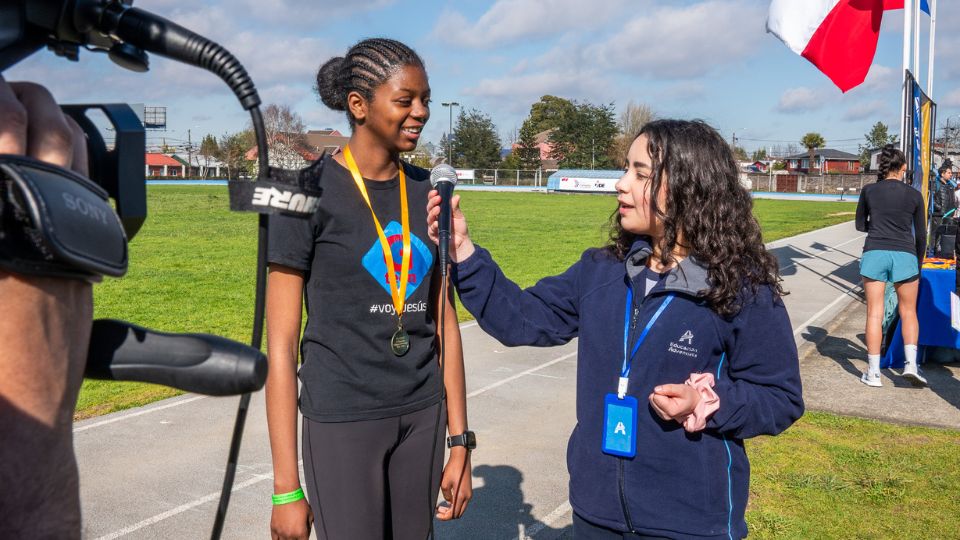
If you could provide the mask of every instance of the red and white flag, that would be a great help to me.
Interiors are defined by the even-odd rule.
[[[903,0],[772,0],[766,28],[794,51],[808,60],[831,79],[844,93],[864,81],[874,58],[884,10],[903,8]]]

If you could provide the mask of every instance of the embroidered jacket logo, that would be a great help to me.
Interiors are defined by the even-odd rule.
[[[295,212],[309,214],[315,212],[319,205],[319,197],[309,196],[299,193],[294,193],[290,191],[282,191],[274,187],[256,187],[253,194],[252,203],[255,206],[267,206]]]
[[[678,342],[670,341],[668,348],[667,347],[668,352],[688,357],[695,358],[699,356],[699,350],[693,346],[693,341],[694,335],[691,330],[687,330],[679,337]]]

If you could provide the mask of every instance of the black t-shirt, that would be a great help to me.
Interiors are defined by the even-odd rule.
[[[923,198],[919,191],[909,185],[897,180],[884,180],[864,186],[861,192],[856,212],[855,224],[858,231],[868,232],[863,251],[878,250],[901,251],[914,254],[922,261],[926,243],[925,218],[925,210]]]
[[[397,327],[384,256],[373,219],[348,169],[328,158],[321,176],[322,195],[318,211],[309,219],[272,215],[270,221],[268,261],[304,272],[307,319],[301,343],[302,365],[298,373],[301,381],[300,408],[303,415],[317,421],[332,422],[377,419],[410,413],[440,402],[440,384],[435,343],[436,325],[432,312],[431,286],[437,253],[426,232],[426,196],[431,188],[428,171],[405,164],[412,252],[402,324],[410,336],[410,350],[403,356],[394,356],[389,342]],[[399,177],[386,181],[364,180],[371,202],[392,250],[399,284],[402,245]]]

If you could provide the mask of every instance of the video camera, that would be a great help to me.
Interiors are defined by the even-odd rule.
[[[166,19],[132,6],[132,0],[0,0],[0,73],[44,47],[69,60],[77,60],[81,49],[107,54],[118,66],[138,72],[149,70],[149,52],[210,71],[225,82],[251,116],[259,155],[259,174],[255,181],[228,181],[231,210],[259,212],[257,290],[251,346],[216,336],[199,334],[165,334],[120,321],[100,320],[93,323],[86,377],[152,382],[210,395],[242,395],[213,537],[219,537],[229,498],[250,393],[263,387],[267,370],[266,359],[261,351],[266,271],[267,214],[278,212],[308,218],[319,204],[319,178],[323,160],[300,172],[271,168],[257,89],[239,61],[222,46]],[[127,104],[63,105],[63,112],[78,122],[88,138],[90,178],[24,156],[0,155],[0,269],[23,274],[98,281],[103,276],[124,276],[128,265],[127,244],[146,220],[145,128]],[[115,130],[116,138],[110,149],[86,113],[95,109],[102,111]]]

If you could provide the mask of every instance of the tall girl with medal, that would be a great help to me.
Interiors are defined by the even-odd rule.
[[[425,209],[430,188],[428,171],[401,162],[400,152],[412,151],[429,116],[430,89],[422,60],[407,45],[388,39],[368,39],[355,44],[345,55],[325,62],[317,74],[317,88],[324,105],[346,112],[353,130],[347,147],[324,164],[320,183],[323,193],[318,211],[310,220],[271,217],[267,309],[269,373],[266,385],[267,412],[274,469],[274,491],[271,536],[277,539],[307,538],[312,522],[320,539],[425,539],[434,515],[443,520],[461,517],[472,494],[469,452],[475,441],[467,428],[465,384],[459,329],[450,289],[444,310],[436,248],[427,233]],[[306,500],[297,467],[297,405],[302,414],[302,451]],[[444,425],[449,436],[450,456],[443,469]],[[434,509],[438,488],[450,504]],[[439,365],[441,342],[446,348],[444,370]],[[302,306],[308,317],[300,339]],[[445,336],[440,336],[440,317],[444,317]],[[303,362],[297,371],[298,352]]]
[[[472,243],[458,197],[452,199],[451,259],[456,262],[452,273],[461,299],[485,331],[507,345],[552,346],[578,338],[576,426],[569,440],[567,459],[574,539],[734,539],[748,535],[744,516],[749,490],[749,464],[742,440],[759,435],[780,433],[803,414],[798,358],[792,329],[783,301],[776,259],[765,249],[749,193],[738,182],[738,168],[728,145],[714,129],[699,121],[659,120],[647,124],[630,146],[624,174],[617,183],[617,203],[608,247],[588,250],[564,274],[545,278],[525,291],[507,279],[486,250]],[[436,241],[440,197],[433,193],[428,207],[431,238]]]

